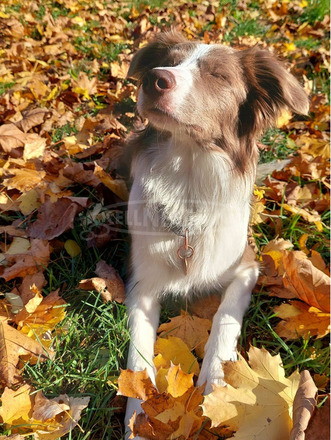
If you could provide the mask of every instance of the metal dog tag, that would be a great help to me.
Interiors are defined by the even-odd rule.
[[[188,271],[188,261],[194,254],[194,248],[188,244],[188,229],[186,229],[183,237],[184,239],[184,244],[179,247],[177,251],[177,254],[180,259],[183,260],[184,266],[184,274],[187,275]]]

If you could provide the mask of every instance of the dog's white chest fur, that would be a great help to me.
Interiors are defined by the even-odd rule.
[[[249,204],[251,189],[251,183],[233,174],[230,163],[221,152],[211,152],[182,141],[177,143],[171,138],[167,142],[152,146],[145,152],[138,156],[134,165],[134,181],[130,197],[128,220],[133,238],[133,258],[145,261],[136,274],[140,280],[149,278],[154,289],[159,282],[163,292],[186,293],[191,290],[200,290],[208,286],[208,292],[213,284],[216,288],[223,284],[227,284],[232,275],[228,270],[241,256],[246,245],[247,223],[250,209]],[[195,250],[189,265],[188,275],[184,275],[183,264],[177,254],[178,247],[184,243],[181,235],[186,228],[189,233],[189,241]],[[153,273],[157,274],[153,280]]]

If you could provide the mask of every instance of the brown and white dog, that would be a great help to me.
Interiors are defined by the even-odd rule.
[[[213,320],[212,328],[197,385],[206,384],[205,393],[211,392],[211,384],[223,384],[222,361],[237,359],[236,348],[244,313],[249,305],[251,292],[258,278],[258,266],[247,246],[247,233],[253,184],[255,179],[257,159],[256,139],[275,119],[284,106],[297,113],[306,114],[308,110],[308,99],[298,82],[269,52],[255,48],[238,51],[222,45],[208,45],[188,41],[178,33],[164,33],[136,53],[132,60],[128,76],[139,80],[138,112],[150,122],[145,130],[131,137],[127,146],[132,153],[131,177],[132,181],[128,211],[128,222],[132,238],[131,264],[132,272],[127,291],[127,303],[131,336],[128,364],[128,368],[135,370],[147,370],[151,378],[155,380],[153,363],[154,345],[159,320],[160,302],[169,293],[186,297],[194,295],[223,292],[222,302]],[[129,398],[126,416],[126,426],[134,411],[141,412],[140,402]]]

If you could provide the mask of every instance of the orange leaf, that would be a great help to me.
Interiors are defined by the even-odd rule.
[[[186,343],[190,350],[195,350],[197,354],[202,359],[204,355],[204,347],[208,339],[211,326],[211,321],[208,319],[203,319],[191,315],[185,311],[181,311],[181,315],[170,319],[170,322],[163,324],[159,327],[160,337],[174,336],[180,338]]]
[[[134,398],[138,398],[144,401],[153,396],[157,394],[157,391],[151,380],[148,375],[147,370],[139,371],[135,372],[129,369],[125,370],[121,370],[121,373],[118,379],[118,394]]]

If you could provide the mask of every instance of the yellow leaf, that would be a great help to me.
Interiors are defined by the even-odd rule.
[[[149,377],[146,369],[142,371],[133,371],[128,369],[126,370],[121,370],[121,373],[118,379],[118,394],[134,398],[138,398],[144,401],[157,394],[157,391],[150,378]]]
[[[287,52],[291,52],[296,50],[296,47],[294,43],[293,42],[291,43],[286,43],[285,42],[284,47]]]
[[[22,194],[17,200],[19,203],[19,208],[23,215],[28,215],[39,208],[40,207],[39,196],[38,192],[33,189],[29,191]]]
[[[107,173],[98,165],[95,162],[95,165],[94,174],[100,179],[102,183],[123,200],[126,201],[128,200],[128,191],[124,180],[120,179],[114,179]]]
[[[175,336],[181,339],[186,343],[190,350],[195,350],[197,354],[202,359],[204,355],[204,347],[208,339],[211,326],[211,321],[207,319],[202,319],[196,316],[193,316],[182,310],[180,315],[171,319],[169,323],[162,324],[159,328],[160,336],[161,337]]]
[[[241,356],[238,362],[224,362],[225,381],[228,385],[224,387],[216,385],[212,393],[206,396],[202,405],[204,415],[212,419],[212,426],[226,425],[236,431],[235,436],[236,440],[252,439],[257,440],[273,440],[288,439],[292,425],[293,402],[299,385],[300,375],[296,372],[286,379],[282,365],[282,361],[279,355],[273,357],[264,349],[259,350],[252,346],[249,351],[249,365]]]
[[[80,87],[75,87],[73,91],[79,95],[82,95],[85,99],[90,100],[91,98],[89,94],[87,89]]]
[[[319,214],[315,211],[310,211],[294,206],[286,204],[282,204],[283,209],[287,210],[295,215],[299,215],[305,220],[312,223],[319,222],[321,221],[321,218]]]
[[[307,338],[316,336],[318,339],[330,333],[330,314],[323,312],[315,307],[311,307],[308,305],[298,301],[287,304],[282,304],[274,309],[278,317],[282,319],[275,328],[276,333],[280,336],[286,339],[291,340],[301,337]]]
[[[31,394],[33,390],[31,386],[26,384],[18,388],[16,391],[6,387],[1,397],[1,401],[2,405],[0,409],[0,416],[3,422],[7,427],[12,426],[18,425],[25,424],[30,420],[32,411],[33,401]]]
[[[46,145],[46,139],[40,137],[34,141],[25,143],[23,154],[23,158],[25,161],[31,159],[42,157],[44,153]]]
[[[174,337],[169,337],[168,339],[160,338],[156,341],[155,346],[155,352],[157,355],[154,359],[154,363],[157,369],[162,368],[170,368],[171,362],[175,365],[180,365],[183,371],[187,373],[191,373],[192,372],[197,375],[199,374],[199,367],[198,363],[196,359],[192,354],[187,346],[181,339]]]
[[[36,187],[40,184],[46,175],[46,172],[44,171],[29,169],[11,169],[6,172],[12,176],[3,180],[3,185],[9,189],[16,189],[22,192],[27,191]]]
[[[7,255],[24,254],[30,249],[30,240],[24,238],[18,237],[14,237],[13,241],[12,242],[6,252]]]
[[[189,388],[193,386],[193,379],[194,373],[189,374],[185,373],[181,370],[180,366],[171,365],[171,366],[166,377],[168,384],[167,388],[167,392],[176,398],[182,396]]]

